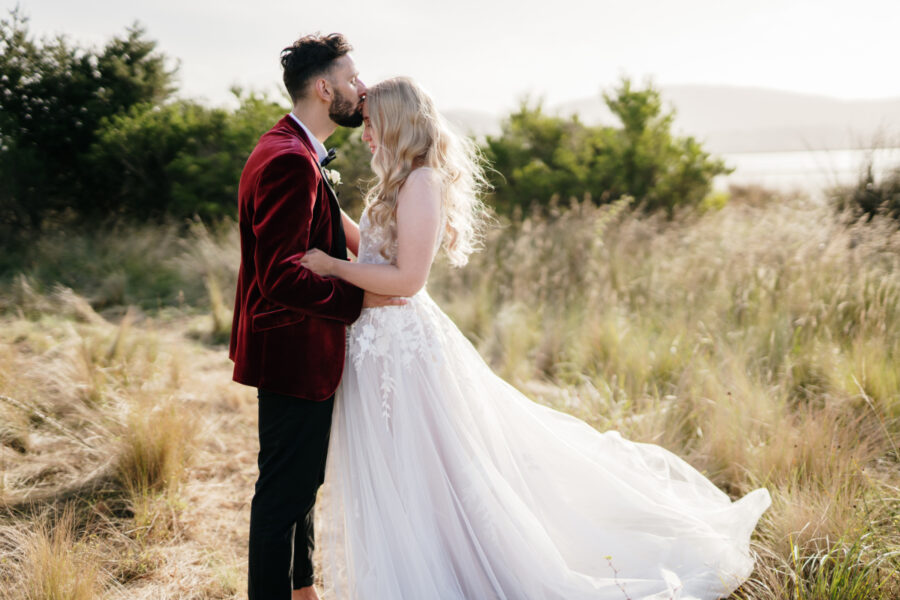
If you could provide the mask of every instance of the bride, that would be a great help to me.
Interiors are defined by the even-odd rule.
[[[482,208],[477,195],[484,181],[471,142],[451,132],[428,95],[409,78],[393,78],[368,89],[363,138],[370,146],[377,183],[369,193],[359,228],[359,261],[351,264],[313,249],[302,257],[301,264],[320,275],[338,277],[374,293],[410,297],[406,305],[364,309],[348,332],[347,359],[336,399],[326,477],[328,500],[323,546],[330,569],[325,578],[335,598],[390,600],[558,599],[563,600],[711,599],[727,596],[750,575],[754,562],[749,547],[751,532],[771,501],[766,489],[757,489],[735,502],[679,457],[658,446],[627,441],[614,431],[601,433],[576,418],[533,402],[493,373],[474,348],[427,294],[424,286],[436,253],[442,249],[454,265],[463,266],[473,249]]]

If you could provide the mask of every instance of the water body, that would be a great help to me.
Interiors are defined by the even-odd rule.
[[[867,164],[872,163],[877,178],[894,169],[900,168],[900,148],[885,148],[872,150],[837,150],[729,153],[720,155],[728,166],[736,169],[731,175],[716,177],[715,188],[726,189],[730,184],[743,185],[756,184],[771,188],[785,191],[801,189],[815,196],[821,196],[827,189],[836,185],[848,185],[856,183],[864,172]]]

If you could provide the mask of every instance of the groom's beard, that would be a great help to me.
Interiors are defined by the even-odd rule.
[[[340,126],[354,128],[361,126],[363,122],[362,107],[362,100],[355,104],[340,95],[337,94],[329,109],[329,116],[332,121]]]

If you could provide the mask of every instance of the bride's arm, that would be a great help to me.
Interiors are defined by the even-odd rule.
[[[414,173],[409,177],[399,192],[397,203],[397,224],[398,252],[396,265],[353,263],[337,259],[317,250],[307,252],[300,260],[301,265],[320,275],[338,277],[364,290],[390,296],[412,296],[425,285],[433,258],[435,244],[439,233],[441,196],[439,186],[429,171]]]
[[[347,247],[353,255],[358,256],[358,250],[360,237],[358,224],[341,209],[342,224],[346,240]]]

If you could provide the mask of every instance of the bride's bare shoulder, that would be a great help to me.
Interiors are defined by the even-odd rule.
[[[439,180],[438,171],[431,167],[424,166],[413,169],[408,175],[405,183],[416,182],[422,182],[430,184],[436,184]]]
[[[430,167],[419,167],[410,172],[400,190],[400,196],[414,196],[418,197],[423,196],[440,196],[440,180],[438,172],[434,169]]]

